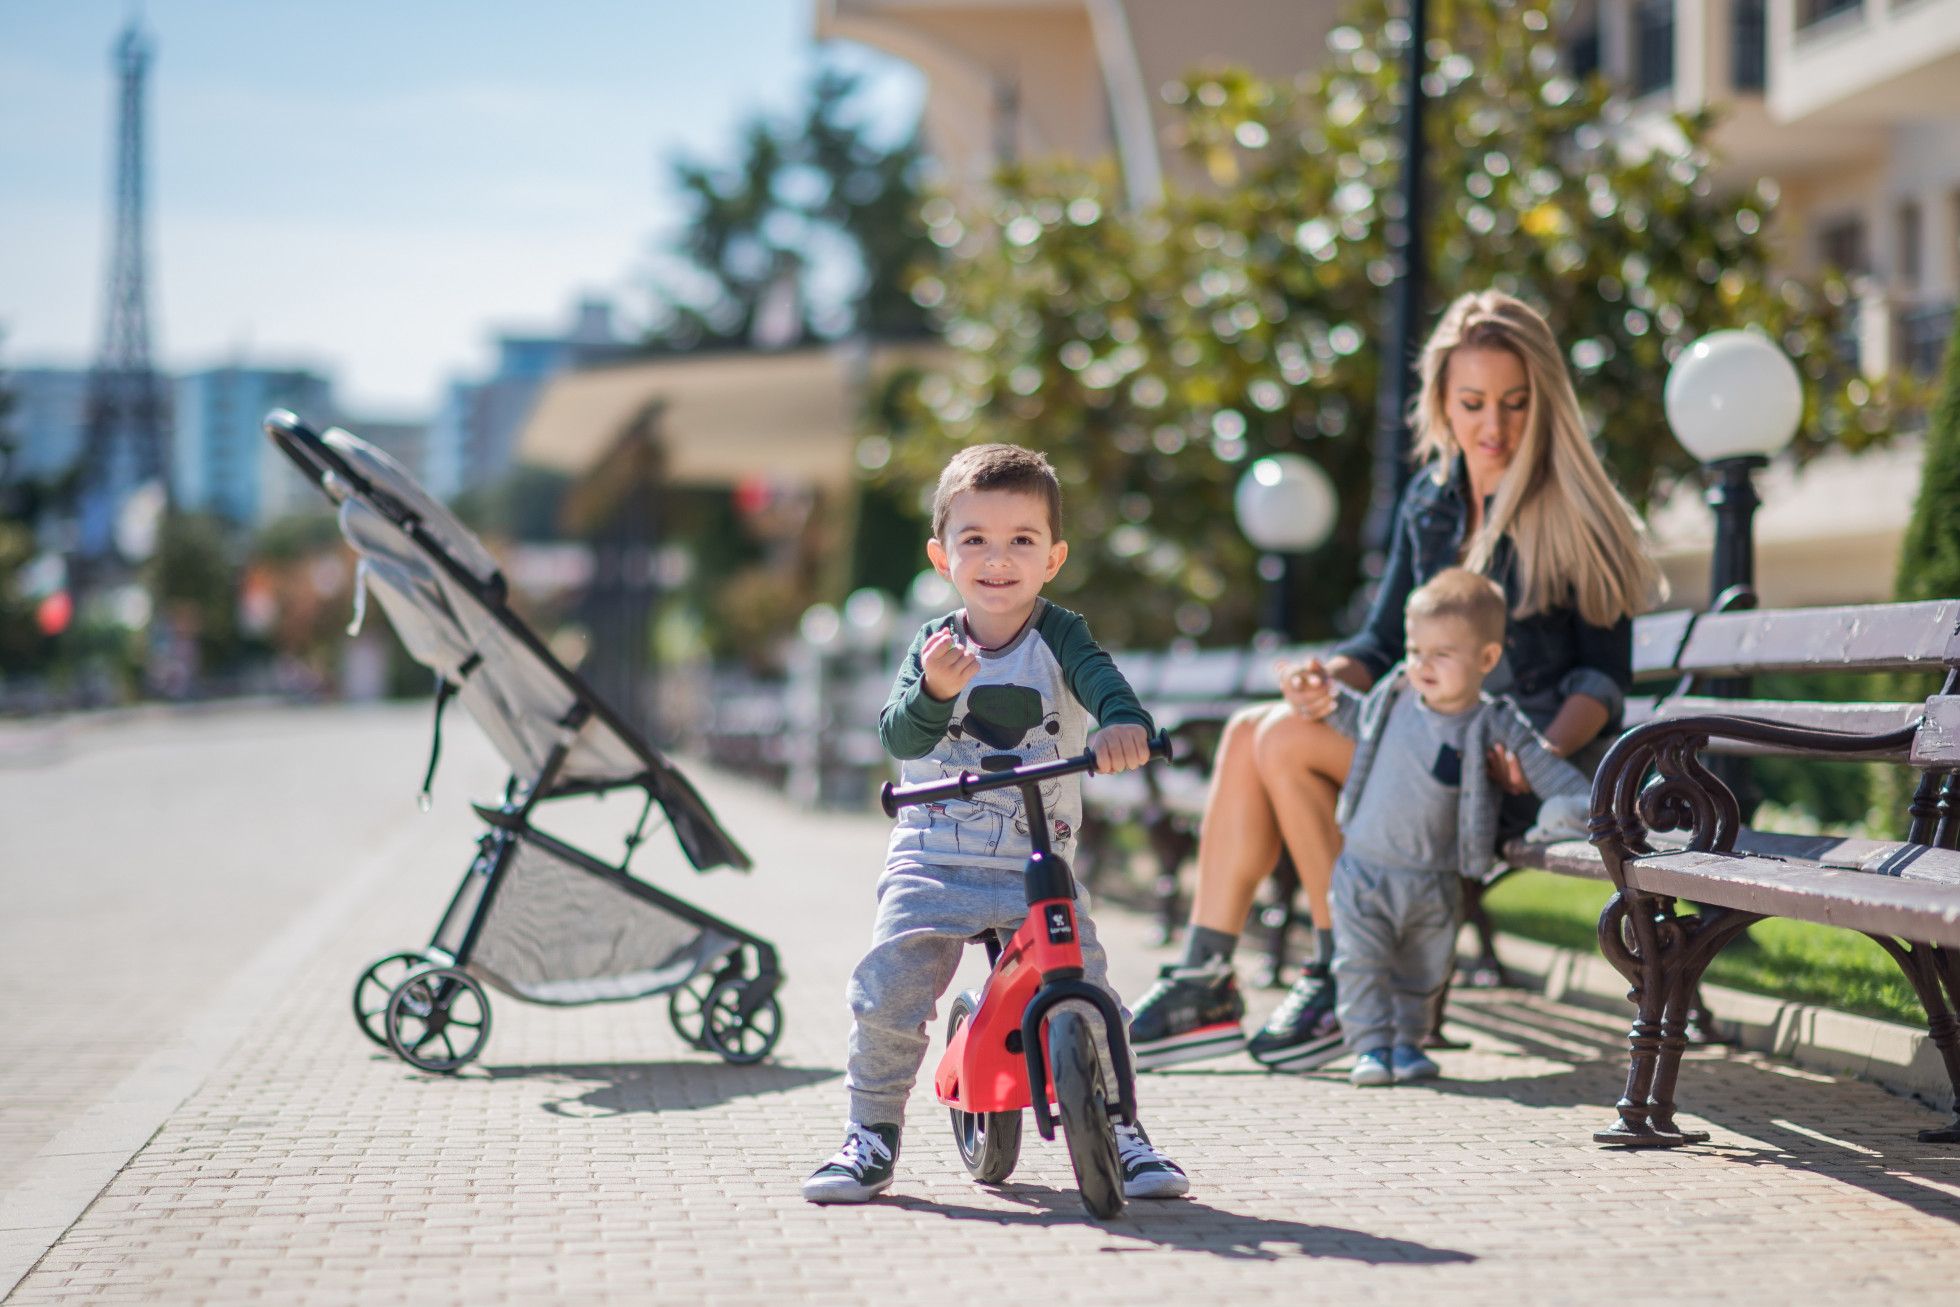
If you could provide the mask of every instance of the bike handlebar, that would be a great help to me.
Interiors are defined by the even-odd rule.
[[[984,773],[964,772],[953,778],[906,787],[898,787],[887,781],[880,789],[880,803],[887,816],[894,818],[901,807],[956,798],[968,798],[980,792],[1037,782],[1080,772],[1093,772],[1097,763],[1095,752],[1089,751],[1079,756],[1031,764],[999,772]],[[1169,761],[1174,747],[1168,732],[1160,731],[1149,740],[1149,757]]]

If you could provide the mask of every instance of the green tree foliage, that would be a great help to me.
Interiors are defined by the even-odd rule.
[[[209,514],[166,514],[155,553],[146,566],[156,620],[166,620],[196,641],[202,668],[210,672],[226,666],[238,650],[236,570],[226,524]]]
[[[1959,330],[1946,351],[1941,386],[1925,438],[1925,452],[1919,490],[1902,545],[1894,596],[1901,600],[1945,599],[1960,596],[1960,489],[1960,342]]]
[[[853,333],[886,336],[918,334],[926,321],[904,284],[909,270],[929,246],[918,218],[921,153],[916,133],[887,146],[861,121],[857,77],[828,66],[815,76],[799,119],[786,124],[759,117],[743,124],[736,160],[724,168],[683,157],[672,164],[672,181],[690,211],[674,250],[686,261],[681,283],[658,288],[663,316],[654,343],[676,349],[748,343],[767,299],[788,280],[797,286],[798,329],[806,337],[835,337]],[[841,264],[855,269],[842,290],[817,278],[813,269]]]
[[[1009,170],[988,213],[961,213],[943,199],[925,208],[931,238],[954,255],[914,287],[917,298],[938,313],[956,360],[919,384],[885,476],[904,487],[924,486],[956,445],[1006,439],[1048,450],[1070,487],[1071,562],[1061,586],[1112,642],[1157,642],[1179,632],[1239,640],[1254,621],[1250,550],[1233,525],[1230,491],[1250,458],[1281,449],[1307,453],[1341,489],[1341,525],[1301,580],[1301,597],[1326,635],[1355,592],[1390,266],[1385,229],[1399,195],[1400,65],[1408,27],[1383,0],[1368,0],[1331,38],[1327,67],[1291,87],[1236,72],[1199,73],[1173,88],[1190,155],[1212,184],[1176,190],[1153,212],[1121,213],[1113,175],[1055,166]],[[1769,186],[1738,195],[1716,190],[1705,116],[1635,122],[1601,79],[1579,82],[1562,73],[1551,29],[1557,0],[1438,0],[1431,6],[1429,148],[1430,322],[1454,294],[1496,285],[1541,307],[1560,336],[1608,465],[1637,500],[1691,466],[1665,425],[1660,394],[1668,363],[1696,336],[1720,328],[1754,324],[1779,340],[1811,380],[1799,452],[1878,439],[1889,429],[1890,391],[1850,377],[1834,362],[1848,297],[1841,282],[1800,283],[1774,273],[1766,231],[1776,198]]]

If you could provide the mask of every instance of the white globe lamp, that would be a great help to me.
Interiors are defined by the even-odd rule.
[[[1334,528],[1338,511],[1338,497],[1332,482],[1316,464],[1297,454],[1279,454],[1257,459],[1241,477],[1234,494],[1235,517],[1243,534],[1262,553],[1258,570],[1266,583],[1264,628],[1283,637],[1291,628],[1289,571],[1293,560],[1323,544]]]
[[[1670,369],[1664,388],[1665,415],[1678,441],[1704,465],[1735,458],[1769,458],[1782,451],[1792,440],[1802,416],[1803,394],[1800,376],[1790,359],[1770,339],[1754,331],[1726,330],[1708,334],[1691,344]]]

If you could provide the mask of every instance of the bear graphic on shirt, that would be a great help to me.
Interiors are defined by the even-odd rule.
[[[937,757],[947,778],[966,772],[989,773],[1060,758],[1060,716],[1046,710],[1040,692],[1030,687],[1012,684],[984,684],[970,688],[963,699],[964,714],[952,717]],[[983,792],[963,801],[929,806],[933,821],[927,837],[960,853],[999,856],[1010,831],[1025,838],[1030,830],[1018,787]],[[1052,809],[1062,796],[1060,780],[1039,782],[1039,791],[1044,807]],[[1059,844],[1073,835],[1066,823],[1051,818],[1052,837]]]

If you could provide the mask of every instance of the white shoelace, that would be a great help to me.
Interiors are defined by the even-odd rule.
[[[865,1126],[853,1123],[850,1133],[837,1153],[827,1162],[825,1166],[840,1166],[861,1177],[868,1168],[880,1161],[890,1161],[892,1152],[877,1134]]]
[[[1145,1164],[1157,1164],[1170,1165],[1168,1159],[1154,1149],[1135,1127],[1118,1123],[1115,1127],[1115,1135],[1118,1147],[1119,1159],[1126,1171]]]

